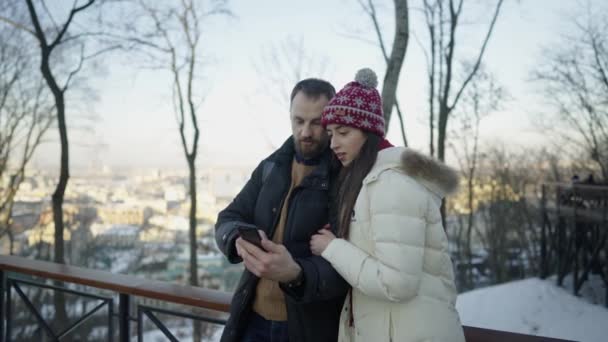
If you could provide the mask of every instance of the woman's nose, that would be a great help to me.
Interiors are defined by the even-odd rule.
[[[335,151],[335,150],[338,146],[338,144],[334,136],[333,135],[330,139],[330,148]]]

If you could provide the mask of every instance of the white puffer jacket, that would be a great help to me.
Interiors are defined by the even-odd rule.
[[[321,255],[353,286],[351,298],[347,298],[341,315],[339,341],[381,342],[386,341],[442,341],[457,342],[464,341],[463,330],[455,307],[456,293],[452,264],[448,252],[448,242],[441,222],[440,207],[442,197],[456,187],[458,180],[456,173],[445,165],[406,148],[394,147],[380,151],[376,163],[365,179],[355,205],[348,241],[335,238]],[[354,322],[350,325],[351,311]]]

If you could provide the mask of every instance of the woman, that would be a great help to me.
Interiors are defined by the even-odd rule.
[[[452,265],[448,252],[448,243],[441,221],[440,208],[442,197],[455,189],[458,181],[456,173],[445,165],[406,148],[394,147],[384,139],[384,122],[380,97],[376,88],[377,82],[376,75],[369,69],[363,69],[358,72],[354,82],[347,84],[325,107],[321,120],[331,138],[331,148],[342,165],[337,196],[337,239],[329,229],[323,229],[311,238],[311,252],[328,260],[352,287],[341,314],[339,341],[464,341],[463,330],[455,307],[456,293]]]

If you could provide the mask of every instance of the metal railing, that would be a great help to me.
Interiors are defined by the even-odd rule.
[[[561,286],[567,274],[571,274],[573,278],[573,292],[577,296],[583,284],[592,272],[598,273],[602,278],[604,282],[608,287],[608,186],[580,184],[574,183],[550,183],[542,185],[541,204],[542,221],[541,240],[541,279],[551,274],[557,274],[557,284]],[[607,288],[605,305],[608,306],[608,290]]]
[[[79,291],[72,290],[61,287],[14,279],[7,277],[6,282],[7,286],[6,327],[6,336],[11,336],[12,319],[11,300],[11,289],[14,289],[17,294],[25,304],[31,314],[33,314],[38,324],[48,334],[46,335],[54,340],[60,340],[79,327],[85,321],[107,305],[108,309],[108,337],[110,342],[113,335],[113,298],[98,296]],[[39,310],[21,288],[20,284],[22,284],[34,287],[50,289],[64,293],[69,293],[102,301],[100,303],[62,331],[58,333],[54,331],[51,327],[45,320]],[[3,271],[0,276],[4,276]]]
[[[131,322],[137,323],[137,337],[140,342],[144,339],[143,318],[147,318],[171,341],[180,341],[169,330],[156,314],[161,314],[202,321],[221,325],[225,324],[225,320],[208,315],[198,315],[144,305],[137,305],[137,317],[133,318],[130,308],[132,298],[146,298],[198,308],[203,308],[218,313],[227,313],[230,305],[231,294],[218,291],[157,281],[152,281],[134,276],[118,274],[12,256],[0,255],[0,342],[9,341],[12,326],[11,299],[13,289],[35,316],[37,322],[52,340],[59,341],[104,307],[108,306],[108,337],[110,341],[114,337],[112,318],[117,316],[119,324],[119,341],[124,342],[131,340]],[[60,332],[53,331],[40,314],[40,309],[35,306],[21,289],[20,284],[39,287],[59,292],[82,296],[100,301],[93,309],[88,311],[74,323]],[[464,329],[467,342],[553,342],[564,341],[564,340],[465,326]],[[56,286],[18,279],[7,274],[8,272],[75,284],[111,291],[118,295],[118,313],[114,313],[114,299]]]
[[[35,319],[36,323],[52,341],[60,341],[103,308],[107,307],[108,313],[107,320],[108,340],[113,341],[115,336],[113,320],[118,319],[118,341],[129,341],[131,337],[132,323],[136,323],[136,331],[139,341],[143,341],[143,317],[149,319],[170,341],[178,341],[167,328],[153,313],[159,313],[216,324],[225,324],[224,320],[211,316],[191,314],[185,311],[178,311],[141,305],[137,305],[135,310],[132,310],[133,298],[144,298],[196,308],[206,308],[217,315],[225,315],[229,308],[230,294],[218,291],[145,279],[133,276],[112,273],[12,256],[0,255],[0,263],[0,341],[10,341],[14,318],[11,308],[11,299],[15,293]],[[86,312],[73,323],[60,331],[56,331],[43,318],[40,310],[21,289],[21,285],[56,291],[96,300],[100,302],[93,309]],[[90,287],[100,290],[111,291],[117,299],[100,296],[59,286],[50,285],[40,282],[18,279],[16,275],[36,276],[45,279]],[[118,310],[114,309],[114,303],[118,301]],[[15,273],[15,276],[9,275],[9,272]]]

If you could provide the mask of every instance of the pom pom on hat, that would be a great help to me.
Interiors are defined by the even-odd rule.
[[[377,77],[374,71],[368,68],[365,68],[361,69],[357,72],[355,77],[355,81],[366,87],[371,88],[376,88],[378,84]]]
[[[329,102],[324,109],[322,115],[321,120],[324,127],[330,124],[336,124],[353,127],[370,132],[384,138],[385,124],[383,114],[381,97],[376,87],[378,83],[376,73],[368,68],[363,68],[356,73],[355,80],[347,84]]]

